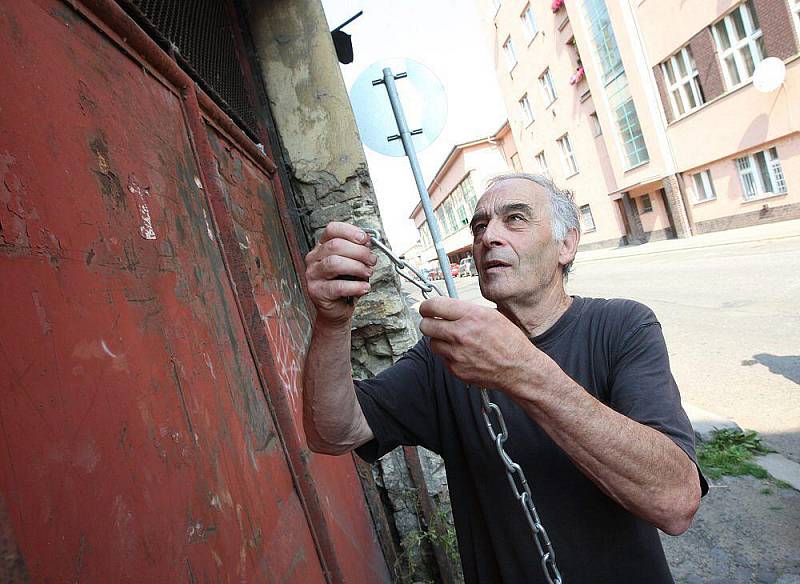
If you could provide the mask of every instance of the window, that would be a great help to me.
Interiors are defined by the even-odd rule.
[[[433,245],[431,236],[430,231],[428,227],[427,222],[423,222],[422,226],[420,227],[420,231],[422,243],[424,247],[429,247]]]
[[[648,213],[653,211],[652,202],[648,193],[639,198],[640,214]]]
[[[495,9],[495,13],[500,8],[501,4],[501,0],[492,0],[492,4],[494,9]]]
[[[507,66],[509,72],[516,66],[517,62],[516,56],[511,39],[508,37],[503,45],[503,50],[505,55]]]
[[[715,39],[723,72],[728,90],[750,79],[756,67],[765,56],[764,39],[753,7],[752,0],[748,0],[712,26],[713,35]]]
[[[520,17],[527,42],[529,42],[533,39],[537,32],[537,28],[534,16],[530,5],[528,5],[523,12]]]
[[[517,172],[523,172],[523,170],[518,153],[516,153],[511,156],[511,160],[512,168]]]
[[[752,200],[764,196],[785,193],[787,189],[781,165],[777,155],[777,151],[775,147],[768,150],[758,152],[735,160],[743,190],[745,200]]]
[[[545,155],[544,151],[542,151],[535,156],[539,172],[545,176],[550,177],[550,174]]]
[[[617,136],[627,163],[627,169],[649,162],[649,156],[633,100],[609,15],[605,0],[582,0],[581,5],[586,21],[589,25],[591,46],[601,66],[600,74],[608,102],[613,114],[612,118],[616,126]]]
[[[699,82],[697,69],[689,46],[686,46],[661,65],[662,71],[668,87],[667,89],[674,115],[676,118],[704,103],[704,97]]]
[[[543,97],[546,107],[552,104],[557,97],[554,86],[552,76],[548,67],[539,78],[539,82]]]
[[[477,198],[470,175],[467,175],[458,185],[462,192],[467,208],[469,214],[473,213],[477,203]]]
[[[699,202],[716,199],[716,195],[714,189],[709,169],[703,171],[693,175],[695,202]]]
[[[534,120],[533,114],[529,100],[526,93],[518,102],[522,111],[523,118],[525,126],[530,125]]]
[[[596,230],[596,227],[589,204],[580,206],[580,220],[582,228],[583,233],[591,232]]]
[[[565,134],[563,137],[557,140],[560,148],[562,162],[566,176],[569,177],[577,173],[578,169],[574,153],[568,134]]]
[[[436,222],[438,226],[441,235],[443,236],[447,234],[447,226],[445,222],[444,210],[442,206],[439,206],[435,211]]]
[[[602,129],[600,125],[599,119],[596,112],[592,112],[589,116],[592,127],[593,136],[596,137],[602,135]]]

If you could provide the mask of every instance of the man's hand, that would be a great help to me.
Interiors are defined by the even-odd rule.
[[[370,291],[369,279],[377,262],[377,257],[369,248],[369,236],[358,227],[346,223],[332,222],[326,226],[317,244],[306,256],[306,277],[310,296],[317,309],[317,318],[334,323],[345,323],[352,317],[354,306],[344,301],[348,297],[361,297]]]
[[[524,374],[526,384],[537,383],[536,379],[531,379],[531,371],[545,373],[548,364],[553,364],[551,360],[534,346],[517,326],[496,310],[454,299],[440,297],[427,300],[420,305],[419,312],[423,318],[420,324],[420,331],[431,338],[431,350],[441,357],[450,371],[462,381],[481,387],[489,387],[507,391],[519,382],[518,378]]]

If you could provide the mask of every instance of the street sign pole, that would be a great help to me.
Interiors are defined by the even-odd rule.
[[[433,210],[428,192],[424,182],[417,158],[412,136],[422,132],[422,130],[409,131],[400,99],[395,84],[395,79],[405,78],[408,74],[402,73],[394,75],[390,67],[382,69],[383,78],[372,81],[372,85],[385,85],[397,126],[399,134],[387,137],[389,141],[401,139],[406,156],[408,157],[421,202],[444,278],[449,296],[453,298],[458,297],[453,278],[450,269],[450,263],[443,246],[438,224]]]

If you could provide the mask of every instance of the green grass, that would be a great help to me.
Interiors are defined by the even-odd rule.
[[[755,455],[770,452],[761,442],[761,439],[755,431],[743,432],[729,429],[713,430],[711,439],[701,444],[698,450],[698,461],[705,476],[712,479],[717,479],[724,475],[735,476],[749,475],[762,479],[769,478],[769,474],[762,468],[752,461]]]

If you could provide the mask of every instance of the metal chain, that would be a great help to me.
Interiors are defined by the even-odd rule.
[[[485,421],[487,430],[505,468],[508,481],[515,496],[522,508],[526,519],[533,534],[533,538],[539,553],[541,566],[548,584],[564,584],[556,563],[555,552],[547,532],[541,522],[532,498],[532,493],[522,467],[513,460],[503,448],[509,436],[505,420],[499,406],[491,401],[485,388],[480,388],[482,407],[482,414]],[[387,246],[381,242],[377,231],[373,229],[363,229],[371,236],[372,244],[383,252],[393,264],[398,274],[422,290],[423,296],[427,299],[427,294],[435,290],[441,297],[443,293],[415,268],[396,257]],[[489,414],[493,412],[500,429],[498,433]],[[403,271],[408,269],[417,277],[414,279]]]

